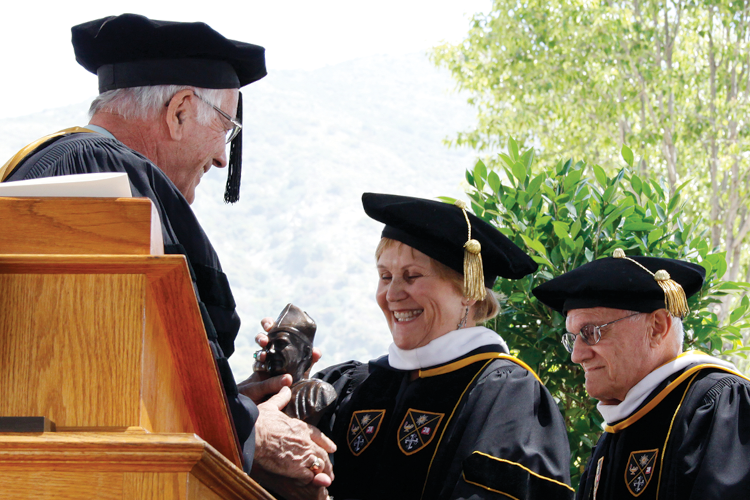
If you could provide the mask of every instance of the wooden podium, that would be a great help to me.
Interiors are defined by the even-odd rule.
[[[0,198],[0,417],[45,417],[55,423],[56,432],[0,432],[0,497],[18,499],[273,499],[242,471],[239,448],[184,257],[163,254],[159,219],[149,199],[45,198]]]

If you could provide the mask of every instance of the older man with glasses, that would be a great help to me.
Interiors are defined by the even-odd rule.
[[[333,475],[328,455],[336,446],[315,428],[286,416],[280,411],[290,399],[289,390],[281,387],[291,383],[276,377],[262,384],[245,384],[241,395],[228,363],[240,325],[231,291],[215,252],[190,207],[202,176],[212,167],[230,167],[224,200],[233,203],[239,199],[242,134],[242,107],[239,89],[266,76],[264,47],[227,39],[204,23],[156,21],[132,13],[88,22],[72,28],[72,39],[77,61],[98,77],[100,95],[92,102],[90,123],[84,127],[75,127],[47,136],[24,148],[0,169],[0,182],[90,172],[123,172],[128,175],[133,196],[148,196],[159,210],[166,253],[181,253],[187,257],[206,331],[223,383],[239,440],[244,446],[245,468],[261,474],[289,498],[324,498]],[[248,396],[257,400],[279,391],[273,398],[257,407]]]
[[[706,272],[701,266],[677,260],[646,257],[629,257],[619,248],[611,257],[593,261],[543,284],[532,292],[543,303],[566,316],[567,331],[561,340],[573,359],[585,370],[587,393],[599,401],[597,407],[607,424],[580,481],[576,499],[723,499],[750,499],[750,380],[729,363],[695,351],[682,352],[683,333],[682,320],[688,313],[687,298],[700,291]]]

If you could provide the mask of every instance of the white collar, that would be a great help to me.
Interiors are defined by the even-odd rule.
[[[433,340],[424,346],[409,350],[400,349],[393,342],[389,347],[388,361],[391,367],[402,370],[415,370],[443,364],[466,354],[480,347],[491,345],[500,345],[505,353],[509,352],[507,345],[503,339],[496,332],[481,326],[452,331]]]
[[[91,124],[87,124],[87,125],[82,128],[84,128],[88,129],[112,139],[116,139],[113,134],[104,128],[103,127]]]
[[[639,408],[643,402],[660,383],[671,375],[683,370],[693,364],[706,363],[719,365],[736,371],[736,367],[732,364],[723,360],[709,356],[698,351],[687,351],[651,372],[628,391],[624,400],[616,405],[608,405],[598,402],[597,408],[606,422],[610,425],[629,416]]]

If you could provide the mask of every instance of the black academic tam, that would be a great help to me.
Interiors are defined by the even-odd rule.
[[[705,269],[697,264],[674,259],[635,256],[627,258],[606,257],[593,261],[544,283],[531,291],[537,299],[551,308],[563,314],[573,309],[583,309],[599,307],[627,310],[649,313],[665,307],[665,292],[659,285],[652,274],[638,266],[639,263],[653,273],[662,270],[667,271],[673,280],[683,288],[685,295],[689,297],[700,291],[705,275]]]
[[[381,237],[393,239],[410,246],[462,274],[464,273],[464,247],[468,238],[467,217],[471,227],[471,238],[480,243],[483,266],[483,277],[485,286],[491,288],[498,276],[509,279],[519,279],[535,271],[538,266],[534,260],[495,227],[455,205],[434,200],[388,194],[364,193],[362,199],[364,209],[368,216],[385,224]]]
[[[222,89],[239,88],[266,76],[265,49],[260,46],[228,39],[203,22],[178,22],[154,20],[135,14],[122,14],[80,24],[72,28],[72,41],[77,61],[86,69],[99,77],[99,93],[121,88],[161,85],[187,85],[202,88]]]

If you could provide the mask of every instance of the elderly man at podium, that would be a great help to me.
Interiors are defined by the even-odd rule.
[[[228,363],[240,325],[233,297],[215,251],[190,208],[198,182],[211,167],[229,167],[225,201],[234,203],[239,197],[242,133],[242,103],[239,88],[266,76],[264,47],[227,39],[204,23],[158,22],[138,15],[128,14],[88,22],[71,28],[76,60],[87,70],[98,75],[100,95],[92,102],[90,123],[84,127],[74,127],[43,138],[28,146],[0,170],[1,181],[95,172],[127,172],[133,195],[149,197],[159,210],[166,253],[186,255],[205,327],[222,379],[239,439],[243,445],[245,468],[249,471],[255,455],[255,467],[277,476],[298,487],[304,487],[305,497],[326,497],[325,488],[333,475],[327,456],[336,446],[316,429],[289,418],[280,411],[289,399],[289,392],[280,385],[254,388],[258,399],[281,390],[277,395],[259,406],[238,391]],[[312,471],[308,466],[313,462],[320,465]],[[229,159],[225,151],[230,144]]]

